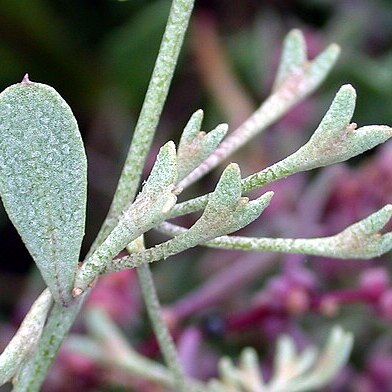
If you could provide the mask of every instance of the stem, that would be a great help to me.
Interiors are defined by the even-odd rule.
[[[204,241],[203,245],[214,248],[263,252],[278,252],[296,254],[310,255],[343,259],[370,259],[381,255],[391,250],[392,246],[392,232],[381,234],[380,232],[392,217],[392,204],[386,206],[364,219],[351,225],[339,233],[332,236],[313,238],[278,238],[230,236],[220,236],[208,241]],[[166,222],[159,226],[159,230],[175,238],[162,244],[161,249],[151,248],[147,261],[156,261],[158,257],[167,254],[166,245],[180,236],[186,234],[189,229]],[[131,265],[140,263],[143,258],[143,253],[139,254],[135,253],[128,258],[117,259],[116,263]]]
[[[101,345],[86,335],[70,335],[67,340],[66,349],[90,359],[96,363],[101,367],[112,369],[134,376],[139,376],[146,380],[150,380],[156,383],[170,387],[173,387],[173,382],[171,374],[167,368],[160,364],[140,356],[137,352],[132,350],[129,346],[121,347],[121,351],[116,349],[114,354],[113,345],[118,341],[114,341],[112,336],[103,337]],[[96,323],[101,322],[101,318],[94,317]],[[103,313],[99,316],[106,316],[106,313]],[[125,343],[124,337],[120,336]],[[120,331],[115,332],[120,334]]]
[[[75,301],[67,308],[55,303],[51,311],[36,350],[30,361],[25,364],[20,371],[16,384],[13,389],[13,392],[34,392],[39,391],[51,364],[61,344],[72,325],[83,302],[84,295],[82,298]]]
[[[175,345],[168,329],[162,317],[161,309],[158,297],[155,288],[151,271],[148,264],[142,264],[137,270],[139,281],[149,317],[159,344],[160,349],[165,361],[173,376],[176,389],[181,392],[185,392],[187,389],[187,385],[186,376],[179,360]]]
[[[173,0],[172,6],[152,76],[135,131],[132,144],[127,157],[125,164],[109,213],[89,253],[90,254],[100,245],[117,223],[118,216],[128,203],[134,199],[138,186],[146,157],[149,151],[156,128],[164,105],[180,50],[189,21],[194,2],[193,0]],[[21,371],[19,381],[13,390],[34,392],[39,390],[45,378],[49,368],[62,342],[69,331],[84,301],[88,297],[85,293],[82,298],[76,300],[67,308],[55,304],[51,312],[35,353]]]
[[[134,132],[132,141],[114,197],[107,217],[94,243],[100,245],[117,223],[118,217],[128,204],[132,202],[136,194],[144,166],[166,99],[189,21],[195,0],[173,0],[172,6],[165,31],[162,40],[161,45],[139,118]]]
[[[212,154],[179,183],[180,187],[185,188],[195,182],[216,167],[255,136],[263,131],[316,89],[325,78],[334,64],[340,52],[338,45],[332,44],[323,52],[300,70],[287,77],[283,84],[271,95],[265,101],[247,120],[228,136]]]
[[[271,166],[264,169],[247,177],[241,181],[242,192],[246,193],[278,180],[282,179],[299,172],[311,169],[304,163],[302,167],[300,164],[292,164],[291,159],[295,153],[283,160],[276,163]],[[172,208],[169,218],[173,218],[198,211],[203,209],[207,204],[210,193],[178,204],[177,204]]]
[[[163,357],[167,366],[171,371],[176,389],[180,392],[185,392],[187,388],[187,378],[179,360],[176,348],[172,338],[163,318],[159,300],[154,283],[152,274],[148,264],[143,264],[137,268],[137,270],[139,281],[148,314]],[[141,236],[132,243],[127,249],[130,253],[143,251],[145,249],[144,245],[143,236]]]
[[[47,314],[52,304],[53,300],[51,295],[49,289],[45,289],[33,304],[25,317],[18,330],[10,342],[6,347],[0,357],[0,386],[11,380],[12,378],[17,372],[21,365],[34,349],[35,345],[38,341],[46,320]]]
[[[141,355],[131,347],[121,331],[108,316],[105,312],[98,308],[89,310],[86,315],[86,322],[89,334],[93,336],[94,341],[85,337],[71,336],[70,346],[77,351],[92,358],[99,363],[111,368],[119,369],[131,375],[138,375],[146,379],[172,388],[176,386],[172,373],[164,366]],[[193,379],[189,381],[188,387],[191,391],[200,392],[205,391],[202,383]]]

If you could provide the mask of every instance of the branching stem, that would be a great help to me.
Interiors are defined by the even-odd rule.
[[[193,7],[194,0],[173,0],[167,24],[155,66],[138,122],[134,134],[133,139],[109,213],[89,253],[90,254],[101,244],[117,223],[119,215],[128,203],[132,202],[137,191],[145,161],[148,154],[170,85]],[[62,342],[68,333],[86,297],[85,293],[82,298],[77,299],[67,308],[57,305],[53,307],[35,353],[21,371],[19,382],[15,387],[15,391],[25,391],[34,392],[39,391],[51,364]]]

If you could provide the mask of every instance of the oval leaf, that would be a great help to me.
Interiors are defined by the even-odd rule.
[[[0,94],[0,193],[6,210],[38,267],[55,300],[66,305],[70,300],[82,240],[84,233],[86,201],[87,165],[84,149],[76,121],[71,110],[67,104],[55,90],[47,85],[30,82],[26,76],[22,82],[9,87]]]

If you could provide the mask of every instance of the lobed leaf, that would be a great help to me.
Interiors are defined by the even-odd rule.
[[[95,278],[105,269],[106,264],[130,243],[142,234],[149,230],[159,223],[166,219],[171,209],[175,204],[177,199],[177,191],[175,187],[177,179],[177,164],[176,149],[173,142],[169,141],[160,150],[152,170],[140,193],[132,204],[122,213],[116,226],[97,250],[87,259],[78,272],[75,283],[75,287],[73,291],[74,296],[80,295],[85,289],[87,285],[92,283]]]
[[[209,156],[213,153],[228,131],[228,124],[220,124],[214,129],[207,133],[200,131],[203,117],[203,110],[198,110],[192,115],[185,128],[181,137],[178,149],[178,180],[180,180],[187,176],[190,172],[205,160]]]
[[[334,137],[339,136],[339,132],[340,132],[349,125],[354,113],[356,102],[356,92],[352,85],[348,84],[340,87],[339,91],[336,94],[330,107],[310,139],[316,142],[320,139],[326,138],[326,134],[329,137]]]
[[[293,162],[295,166],[301,166],[307,169],[319,167],[341,162],[349,159],[377,146],[389,139],[392,135],[392,128],[384,125],[375,125],[365,126],[357,129],[356,123],[349,124],[355,108],[356,94],[355,89],[350,85],[345,85],[340,88],[333,101],[329,109],[316,130],[307,143],[296,152],[286,159]]]
[[[392,232],[381,234],[380,232],[390,220],[392,216],[392,205],[388,204],[368,217],[350,226],[338,234],[325,240],[329,242],[340,256],[340,257],[349,258],[370,259],[384,254],[392,249]]]
[[[273,192],[267,192],[258,199],[251,201],[241,196],[241,177],[238,165],[230,163],[223,173],[213,193],[209,196],[207,205],[202,215],[191,228],[187,230],[183,230],[173,238],[165,242],[142,251],[133,253],[129,256],[108,261],[101,273],[106,272],[117,271],[129,268],[133,268],[143,264],[163,259],[208,241],[216,237],[236,231],[244,227],[260,216],[260,215],[268,205],[273,195]]]
[[[288,33],[284,41],[282,52],[277,74],[274,82],[273,91],[277,92],[280,88],[284,88],[286,83],[292,84],[299,80],[304,78],[308,87],[305,90],[311,91],[315,88],[326,78],[337,59],[340,53],[340,49],[338,45],[334,44],[329,45],[325,50],[312,60],[307,59],[307,49],[305,39],[301,30],[294,29]]]
[[[245,197],[241,197],[241,175],[240,170],[237,164],[230,164],[224,171],[213,193],[209,195],[208,202],[206,207],[201,217],[184,235],[192,236],[194,232],[198,239],[198,243],[204,242],[219,236],[237,231],[249,224],[259,216],[268,205],[273,195],[273,192],[267,192],[257,199],[252,201]]]
[[[323,387],[335,377],[339,371],[345,364],[351,351],[353,340],[352,334],[346,332],[336,326],[332,331],[324,350],[319,355],[316,347],[309,347],[299,354],[291,337],[285,335],[279,339],[275,360],[275,367],[271,380],[265,384],[262,377],[256,352],[252,349],[245,349],[240,358],[237,368],[229,358],[222,358],[219,364],[219,379],[209,381],[207,385],[207,392],[213,392],[217,391],[224,392],[260,391],[267,392],[301,392],[318,390]]]
[[[132,241],[164,220],[170,210],[177,201],[175,185],[177,178],[177,166],[176,149],[174,144],[171,140],[163,146],[160,150],[152,170],[140,193],[135,200],[123,213],[120,217],[118,224],[113,230],[101,248],[105,248],[110,251],[108,258],[112,258]]]
[[[204,116],[204,111],[200,109],[194,112],[187,123],[181,136],[178,148],[179,153],[184,147],[185,149],[189,143],[190,145],[200,132]]]

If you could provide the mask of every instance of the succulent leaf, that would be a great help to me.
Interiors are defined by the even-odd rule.
[[[186,176],[209,156],[218,146],[226,134],[228,129],[228,124],[220,124],[214,129],[207,133],[200,131],[203,117],[203,112],[199,110],[192,115],[185,128],[181,137],[178,149],[178,180],[182,180]]]
[[[8,214],[37,265],[55,300],[60,303],[65,304],[69,302],[77,266],[82,239],[84,234],[87,184],[87,166],[85,152],[76,121],[69,106],[53,88],[46,85],[31,82],[26,77],[22,82],[9,87],[0,94],[0,191],[4,206]]]
[[[170,141],[161,148],[159,152],[152,170],[140,193],[132,204],[122,213],[116,226],[102,244],[86,261],[80,269],[77,275],[73,292],[74,297],[80,295],[85,289],[105,267],[107,263],[131,242],[150,229],[167,218],[169,212],[175,204],[177,199],[175,186],[177,179],[177,161],[176,150],[174,142]]]

